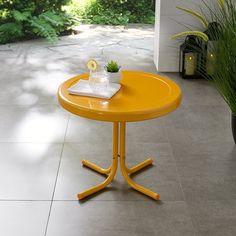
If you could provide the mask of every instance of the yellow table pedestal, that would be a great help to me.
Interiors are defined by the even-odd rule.
[[[112,162],[110,167],[106,169],[102,168],[95,164],[86,160],[83,160],[82,163],[85,166],[97,172],[102,174],[107,175],[107,178],[101,183],[82,192],[78,194],[78,199],[80,200],[103,189],[108,185],[109,185],[115,176],[118,165],[118,157],[120,157],[120,166],[122,174],[127,183],[133,188],[138,191],[156,200],[160,200],[160,195],[136,183],[130,178],[130,174],[132,174],[144,168],[149,165],[152,165],[153,162],[150,158],[130,168],[126,166],[125,158],[126,130],[126,122],[113,122],[113,146],[112,144],[113,153]],[[117,150],[120,143],[120,151]],[[120,134],[120,140],[119,137],[119,132]]]

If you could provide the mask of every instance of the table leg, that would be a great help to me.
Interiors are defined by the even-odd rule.
[[[82,160],[83,167],[84,166],[85,166],[101,174],[109,175],[107,174],[109,174],[111,170],[111,165],[108,169],[107,167],[106,169],[99,166],[87,160]]]
[[[128,169],[126,171],[129,173],[127,174],[131,174],[135,173],[140,170],[148,166],[153,164],[153,160],[149,158],[150,159],[147,159],[140,163],[130,168],[126,168]]]
[[[110,169],[110,173],[109,173],[107,178],[101,183],[82,192],[77,195],[79,200],[80,200],[86,197],[103,189],[112,181],[116,173],[117,168],[118,164],[118,132],[119,132],[118,128],[118,124],[119,123],[115,122],[113,124],[113,147],[112,145],[113,151],[113,155],[111,167]],[[90,162],[86,162],[87,166],[90,167],[95,170],[99,172],[100,169],[101,168],[93,164],[92,163],[88,164]]]
[[[125,147],[126,143],[125,139],[126,135],[126,126],[125,122],[121,122],[120,125],[120,161],[121,171],[124,178],[131,187],[140,192],[156,200],[159,200],[160,198],[159,194],[152,191],[136,183],[130,178],[129,173],[133,172],[131,171],[133,170],[134,172],[139,170],[152,163],[150,160],[147,160],[140,164],[133,167],[134,168],[129,169],[126,167],[125,158]]]

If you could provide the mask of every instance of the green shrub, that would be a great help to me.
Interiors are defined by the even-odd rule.
[[[129,22],[132,23],[153,23],[154,17],[155,5],[155,1],[153,0],[139,0],[135,1],[125,0],[98,0],[99,3],[106,8],[113,10],[117,10],[121,12],[129,11],[130,13]]]
[[[145,23],[152,24],[154,23],[155,9],[155,0],[139,0],[135,1],[121,0],[93,0],[89,1],[87,6],[82,14],[85,22],[89,23],[104,24],[121,25],[125,25],[128,23]]]
[[[0,0],[0,43],[4,43],[13,42],[20,39],[27,38],[43,37],[51,42],[55,42],[59,34],[64,31],[68,29],[74,22],[73,18],[69,16],[62,10],[62,6],[68,3],[68,0],[57,0],[53,1],[45,0],[41,1],[35,0],[36,1],[24,0]]]

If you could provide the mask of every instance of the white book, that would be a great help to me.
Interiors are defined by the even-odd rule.
[[[100,98],[109,99],[118,92],[122,85],[114,83],[109,83],[107,89],[99,90],[94,90],[90,87],[89,82],[88,80],[84,80],[80,79],[78,82],[69,88],[68,87],[68,91],[70,94],[84,96],[95,97]]]

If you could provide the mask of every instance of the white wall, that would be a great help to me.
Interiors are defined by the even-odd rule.
[[[176,6],[180,6],[189,8],[195,10],[200,11],[200,5],[203,0],[156,0],[156,15],[155,34],[154,57],[154,61],[158,71],[163,72],[174,72],[178,71],[179,65],[179,46],[184,40],[172,40],[171,36],[177,33],[187,30],[186,26],[188,25],[192,29],[203,29],[202,25],[197,19],[193,17],[188,14],[176,9]],[[212,0],[210,1],[216,1]]]

